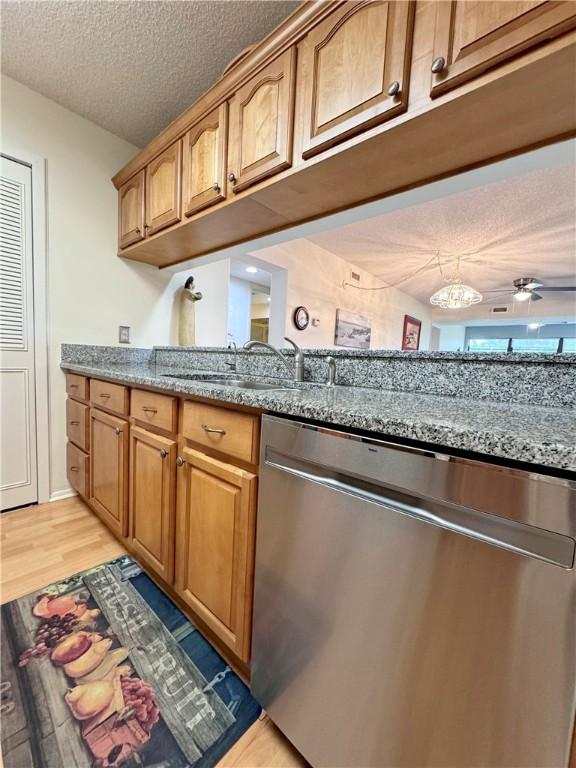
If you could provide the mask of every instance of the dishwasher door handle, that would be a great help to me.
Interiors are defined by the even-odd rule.
[[[319,484],[333,491],[346,494],[361,500],[378,505],[389,511],[408,516],[440,528],[505,549],[514,553],[532,557],[566,569],[571,569],[574,564],[576,542],[570,537],[520,522],[437,499],[419,499],[405,495],[406,502],[394,497],[403,495],[401,491],[386,488],[374,482],[361,479],[311,461],[307,461],[283,454],[267,445],[264,456],[264,465],[289,473],[303,480]]]

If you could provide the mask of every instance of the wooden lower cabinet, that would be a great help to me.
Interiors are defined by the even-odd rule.
[[[233,652],[236,656],[245,661],[249,661],[251,624],[257,484],[256,475],[189,448],[184,448],[181,453],[182,462],[178,469],[178,491],[176,545],[176,591],[182,599]]]
[[[77,493],[84,498],[88,496],[89,482],[89,455],[70,442],[67,445],[67,477],[70,484]]]
[[[174,516],[176,481],[176,461],[177,445],[176,441],[137,427],[132,427],[130,439],[130,496],[129,500],[130,518],[129,533],[132,547],[136,555],[168,584],[173,583],[174,557]]]
[[[117,535],[124,537],[128,534],[128,472],[129,422],[94,408],[90,408],[90,493],[89,500],[92,507],[106,525]]]

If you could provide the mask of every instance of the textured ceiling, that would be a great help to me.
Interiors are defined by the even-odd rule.
[[[138,146],[143,146],[215,82],[232,59],[248,45],[258,42],[301,3],[275,0],[93,0],[1,0],[2,72]]]
[[[576,269],[576,164],[564,164],[514,177],[389,213],[315,235],[308,240],[380,277],[385,284],[397,285],[400,289],[426,303],[432,293],[444,284],[436,262],[437,251],[445,273],[450,273],[460,256],[460,271],[464,282],[482,292],[512,286],[512,279],[533,275],[546,285],[574,285]],[[548,303],[576,294],[544,294]]]

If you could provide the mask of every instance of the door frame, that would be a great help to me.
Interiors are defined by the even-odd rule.
[[[31,170],[32,184],[32,241],[34,338],[35,350],[34,354],[35,376],[36,425],[37,498],[38,504],[50,501],[50,437],[48,355],[47,242],[46,181],[46,159],[22,149],[10,147],[4,147],[0,155],[6,159],[28,166]]]

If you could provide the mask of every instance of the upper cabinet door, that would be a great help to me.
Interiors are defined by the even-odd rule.
[[[158,156],[146,168],[146,226],[147,234],[150,235],[181,220],[181,182],[182,160],[182,141],[177,141]]]
[[[119,248],[124,248],[143,239],[145,234],[144,223],[145,170],[142,170],[122,186],[119,190],[118,201],[119,199],[118,216]]]
[[[408,98],[408,82],[414,12],[413,3],[406,1],[363,0],[362,2],[347,2],[309,33],[302,45],[303,90],[304,94],[303,157],[308,157],[406,110]]]
[[[483,0],[443,0],[436,4],[437,12],[433,53],[431,95],[438,95],[477,76],[486,70],[507,60],[533,46],[560,34],[576,26],[576,2],[552,2],[548,0],[515,0],[495,2],[487,2]]]
[[[292,165],[292,147],[296,50],[291,48],[262,70],[237,91],[230,104],[229,178],[235,193],[254,183]]]
[[[226,150],[227,128],[227,104],[222,105],[196,124],[184,137],[183,170],[183,197],[184,213],[188,216],[226,198]]]

